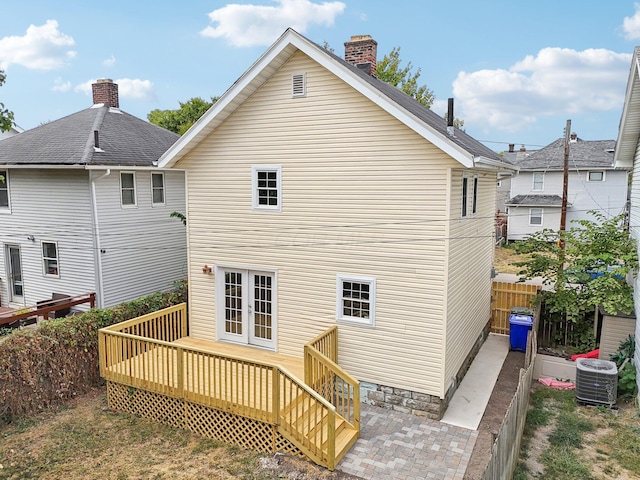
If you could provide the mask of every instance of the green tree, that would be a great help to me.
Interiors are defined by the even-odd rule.
[[[10,111],[4,107],[4,103],[0,102],[0,132],[7,131],[13,126],[14,122],[14,114]],[[4,71],[0,69],[0,87],[5,83],[6,79],[6,75]]]
[[[577,225],[564,232],[546,229],[532,235],[525,240],[516,244],[516,252],[521,253],[530,253],[530,259],[516,264],[523,269],[519,272],[525,279],[542,276],[544,284],[555,285],[555,292],[545,300],[550,311],[560,313],[573,318],[577,318],[601,305],[607,312],[614,314],[630,314],[634,307],[633,298],[633,289],[626,281],[628,274],[638,272],[638,259],[635,241],[624,228],[624,216],[620,215],[607,219],[601,212],[589,211],[593,219],[576,221]],[[560,234],[565,241],[565,252],[560,251]]]
[[[435,99],[433,92],[424,85],[419,85],[418,80],[421,74],[420,68],[414,73],[411,61],[404,67],[401,66],[402,61],[400,57],[400,47],[394,47],[390,53],[384,56],[382,60],[377,62],[376,69],[376,77],[398,88],[428,108],[430,108]]]
[[[218,99],[218,97],[212,97],[210,102],[198,97],[194,97],[186,102],[179,102],[181,108],[174,110],[162,110],[156,109],[150,112],[147,116],[149,122],[181,135],[185,133]]]

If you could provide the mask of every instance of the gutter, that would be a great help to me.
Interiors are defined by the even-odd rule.
[[[91,196],[92,210],[94,229],[94,248],[96,253],[95,260],[96,273],[97,299],[97,307],[104,308],[104,293],[102,259],[102,253],[100,236],[97,204],[96,185],[96,181],[100,180],[110,175],[111,169],[107,168],[105,173],[97,177],[91,179]]]

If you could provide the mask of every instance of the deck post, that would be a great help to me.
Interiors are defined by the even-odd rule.
[[[357,429],[359,437],[360,427],[360,387],[358,383],[353,389],[353,415],[354,427]]]
[[[304,364],[304,381],[306,385],[310,385],[311,381],[311,377],[312,359],[309,353],[309,345],[305,344],[303,348]]]
[[[177,356],[176,360],[177,372],[177,392],[178,398],[183,399],[184,397],[184,389],[186,374],[184,370],[184,352],[183,348],[178,346],[176,352]]]
[[[272,416],[271,420],[274,425],[280,425],[280,371],[277,366],[273,366],[272,369]]]
[[[335,431],[336,419],[336,415],[335,410],[330,410],[328,416],[328,420],[329,424],[328,427],[327,450],[327,457],[328,469],[332,471],[335,469],[336,460],[335,455],[335,448],[336,438]]]

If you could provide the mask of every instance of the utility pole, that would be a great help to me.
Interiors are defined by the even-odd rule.
[[[562,204],[558,244],[559,250],[558,255],[559,267],[556,284],[556,292],[560,292],[564,288],[565,282],[564,261],[565,263],[565,242],[566,220],[567,201],[568,191],[568,169],[570,146],[571,120],[567,120],[565,131],[564,153],[563,176],[563,187]]]

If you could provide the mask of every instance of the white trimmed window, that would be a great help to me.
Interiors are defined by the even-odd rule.
[[[375,326],[375,300],[376,282],[375,278],[344,275],[338,275],[336,289],[337,289],[336,298],[336,321],[354,323],[370,326]]]
[[[462,196],[461,203],[462,201],[461,208],[461,217],[466,217],[467,215],[468,192],[468,176],[464,173],[462,180]]]
[[[59,277],[59,269],[58,250],[56,242],[42,241],[41,243],[42,249],[43,269],[45,276],[52,276]]]
[[[152,205],[165,205],[165,194],[164,173],[152,173],[151,176],[152,200]]]
[[[477,200],[478,192],[479,180],[478,175],[475,175],[473,179],[473,187],[472,208],[472,213],[474,216],[477,212]]]
[[[605,172],[603,171],[589,171],[588,174],[588,178],[587,178],[589,182],[603,182],[605,177]]]
[[[9,210],[10,206],[9,199],[9,181],[8,170],[0,170],[0,210]]]
[[[135,206],[136,204],[135,173],[131,172],[120,172],[121,202],[122,206]]]
[[[254,210],[281,211],[282,204],[281,165],[252,165],[252,202]]]
[[[529,213],[529,225],[534,226],[541,226],[543,223],[543,209],[541,208],[530,208]]]
[[[533,173],[533,190],[536,191],[542,191],[544,186],[544,173],[540,172],[535,172],[537,173]]]

